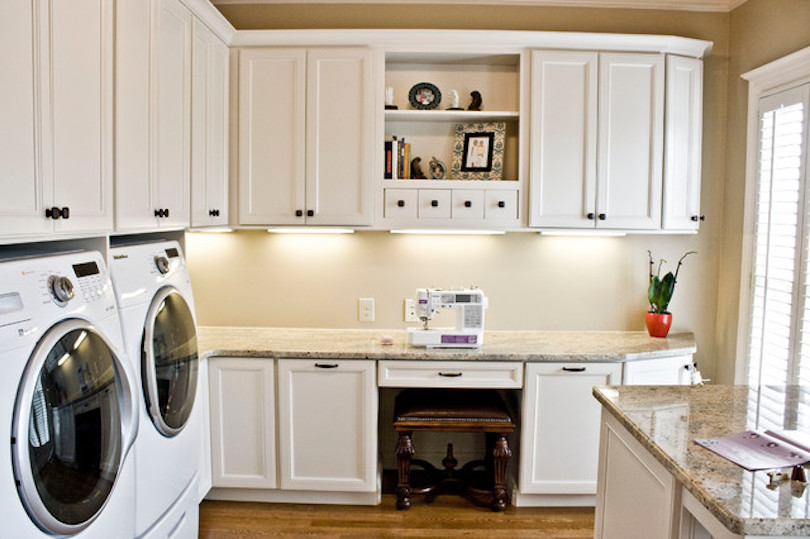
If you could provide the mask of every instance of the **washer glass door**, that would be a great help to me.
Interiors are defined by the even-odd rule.
[[[12,443],[14,471],[22,501],[35,522],[46,531],[63,534],[75,533],[86,527],[101,511],[112,491],[125,454],[122,415],[127,396],[123,395],[130,384],[121,384],[121,363],[104,337],[85,321],[70,320],[56,325],[46,333],[31,356],[19,388],[14,413],[14,432]]]
[[[142,380],[147,408],[153,423],[160,433],[168,437],[175,436],[184,428],[194,405],[199,367],[196,328],[192,312],[180,293],[172,287],[164,287],[157,292],[147,314],[142,354]]]

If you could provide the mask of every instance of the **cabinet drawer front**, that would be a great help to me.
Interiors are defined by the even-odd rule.
[[[521,362],[483,362],[449,361],[442,362],[430,361],[378,361],[378,386],[383,387],[435,387],[458,388],[521,388],[523,384],[523,371]]]
[[[468,190],[453,190],[452,195],[452,209],[451,211],[453,219],[482,219],[484,215],[484,195],[482,191]]]
[[[438,219],[451,217],[451,194],[450,190],[436,190],[430,189],[424,190],[420,189],[418,196],[419,201],[418,210],[418,217],[421,219]]]
[[[385,189],[385,202],[384,213],[386,218],[417,218],[417,191],[404,189]]]
[[[486,191],[485,218],[489,221],[505,221],[518,219],[518,195],[517,191],[501,190]]]

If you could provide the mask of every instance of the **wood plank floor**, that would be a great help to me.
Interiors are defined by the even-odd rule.
[[[509,507],[504,513],[495,513],[485,508],[475,507],[457,496],[441,496],[429,505],[417,499],[409,511],[396,511],[394,494],[384,494],[380,506],[343,506],[204,501],[200,507],[200,538],[287,537],[313,536],[338,538],[347,537],[427,537],[472,536],[580,538],[593,538],[594,508],[539,508]]]

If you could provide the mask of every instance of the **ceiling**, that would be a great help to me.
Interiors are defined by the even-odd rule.
[[[723,12],[730,12],[747,0],[406,0],[255,0],[211,0],[215,5],[238,4],[387,4],[405,3],[410,4],[456,4],[547,6],[568,7],[591,7],[674,10]]]

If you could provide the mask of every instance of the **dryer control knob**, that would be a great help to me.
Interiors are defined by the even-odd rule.
[[[70,279],[64,276],[53,276],[50,280],[50,290],[57,304],[61,305],[65,304],[74,298],[74,287]]]
[[[154,260],[156,266],[158,270],[161,274],[167,274],[170,270],[170,265],[169,261],[166,257],[162,256],[156,256]]]

